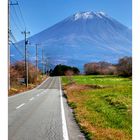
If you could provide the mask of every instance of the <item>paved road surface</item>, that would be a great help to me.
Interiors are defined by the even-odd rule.
[[[17,95],[10,97],[9,96],[8,107],[9,105],[8,114],[9,112],[8,119],[8,140],[83,140],[85,139],[83,135],[80,131],[77,125],[74,120],[71,109],[67,106],[66,100],[62,95],[61,86],[61,82],[59,77],[50,77],[38,87],[30,91]]]

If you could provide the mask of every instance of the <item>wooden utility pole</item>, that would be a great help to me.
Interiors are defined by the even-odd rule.
[[[38,79],[38,45],[40,44],[36,44],[36,82]]]
[[[18,5],[18,2],[14,3],[9,0],[8,1],[8,89],[10,89],[10,35],[9,35],[11,31],[10,29],[10,25],[9,27],[10,23],[10,6]]]
[[[10,40],[9,33],[10,35],[10,30],[8,28],[8,88],[10,91]]]
[[[27,46],[28,42],[27,38],[27,34],[30,34],[30,32],[27,32],[25,28],[25,31],[21,33],[24,34],[25,42],[24,46],[25,44],[25,82],[27,88],[28,86],[28,67],[27,54]]]
[[[42,46],[42,76],[44,73],[44,50]]]
[[[47,75],[49,75],[48,70],[49,70],[48,67],[48,58],[46,58],[46,69]]]

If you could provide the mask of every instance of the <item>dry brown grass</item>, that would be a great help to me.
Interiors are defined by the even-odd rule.
[[[84,132],[90,132],[88,133],[92,135],[87,139],[98,140],[131,140],[131,136],[126,133],[125,134],[123,130],[112,128],[106,128],[96,125],[89,120],[94,119],[89,117],[91,117],[90,111],[84,106],[84,102],[90,99],[89,98],[89,97],[85,95],[86,90],[87,91],[105,88],[103,86],[95,85],[80,85],[75,83],[71,83],[64,86],[64,88],[66,95],[68,99],[68,103],[74,103],[76,104],[76,108],[75,106],[74,111],[75,117],[81,128]],[[97,118],[96,123],[101,122],[99,121],[102,121]],[[94,115],[93,113],[92,117],[94,117]],[[97,115],[96,113],[95,117],[97,117]]]
[[[34,84],[29,84],[27,89],[26,86],[22,84],[16,84],[12,86],[8,92],[8,96],[13,96],[11,95],[19,94],[26,91],[30,90],[34,88],[43,82],[43,81],[48,77],[44,76],[43,77],[38,79],[38,81]]]

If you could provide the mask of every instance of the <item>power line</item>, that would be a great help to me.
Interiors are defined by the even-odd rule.
[[[17,47],[16,48],[20,54],[24,57],[24,53],[23,55],[22,51],[20,51],[20,50],[16,44],[17,41],[12,32],[10,31],[11,38],[13,39],[15,43],[14,44],[11,40],[11,43],[15,46],[13,47]],[[31,55],[28,50],[27,54],[30,58],[31,56]]]
[[[10,56],[10,58],[16,62],[20,61],[14,58],[14,57]]]
[[[19,17],[14,6],[12,6],[13,7],[13,11],[14,11],[16,18],[19,23],[19,24],[24,26],[24,28],[22,28],[22,31],[25,28],[25,25],[23,25],[24,24],[23,22],[25,22],[23,21],[23,22],[21,22],[20,18]],[[23,24],[22,23],[23,23]]]
[[[20,29],[17,25],[15,21],[13,16],[11,16],[13,15],[9,13],[11,13],[10,10],[10,6],[15,7],[13,6],[18,5],[18,2],[17,1],[13,3],[12,1],[8,0],[8,7],[9,17],[12,17],[11,18],[18,29],[20,30]],[[10,18],[9,19],[10,22]],[[15,12],[16,12],[16,11],[15,10]]]
[[[13,34],[12,33],[10,29],[9,33],[12,38],[16,44],[17,41]]]
[[[15,16],[19,24],[22,26],[21,29],[19,28],[18,23],[17,25],[14,18],[11,13],[11,15],[10,15],[13,21],[16,26],[20,31],[20,33],[23,29],[23,27],[26,28],[25,20],[24,19],[20,6],[18,1],[16,0],[16,2],[14,3],[10,1],[8,5],[9,5],[9,14],[10,12],[10,6],[14,7],[12,8],[14,13],[15,13]],[[18,9],[20,16],[18,15],[14,6],[17,6],[18,8]],[[21,20],[22,20],[22,21],[21,22]]]
[[[20,13],[22,19],[25,27],[26,28],[25,20],[24,20],[22,12],[18,1],[18,6]],[[18,0],[16,0],[16,1],[17,1]]]
[[[16,23],[14,17],[11,15],[13,14],[10,15],[11,19],[15,25],[19,32],[23,31],[22,30]]]
[[[23,53],[19,50],[15,43],[13,43],[10,39],[10,41],[12,44],[16,49],[20,55],[24,58],[24,57]]]
[[[24,57],[23,53],[20,51],[16,44],[15,44],[17,41],[12,32],[11,31],[10,29],[9,32],[9,33],[11,37],[14,41],[15,43],[13,43],[12,40],[10,40],[13,45],[15,46],[13,47],[17,47],[16,48],[20,54]]]
[[[27,46],[28,42],[26,38],[26,34],[27,36],[28,32],[26,32],[26,27],[25,20],[24,20],[20,6],[17,0],[14,0],[17,2],[13,2],[9,0],[8,1],[8,8],[9,16],[10,18],[8,19],[10,24],[10,19],[12,22],[20,33],[22,31],[22,27],[20,27],[24,25],[25,29],[25,31],[23,32],[25,35],[25,55],[21,52],[17,46],[17,44],[15,44],[17,41],[15,37],[12,33],[10,29],[10,27],[8,27],[9,32],[8,36],[9,48],[9,54],[10,56],[10,43],[12,43],[12,44],[16,49],[19,54],[24,58],[25,58],[25,76],[26,88],[28,85],[28,64],[26,56],[27,54]],[[15,15],[14,17],[11,13],[10,15],[10,6],[14,7],[13,8],[13,12],[15,13]],[[10,57],[11,59],[11,60],[17,62],[16,59],[9,56],[9,63],[10,61]],[[17,11],[14,6],[16,5],[18,6],[19,14],[17,14]],[[10,79],[10,69],[9,70],[9,81]],[[9,89],[10,87],[10,80],[9,82]],[[20,25],[18,25],[19,22]],[[19,16],[20,13],[20,18]],[[15,43],[12,42],[14,41]],[[11,36],[11,40],[10,38]],[[10,65],[8,66],[10,67]],[[18,23],[17,22],[18,20]],[[20,24],[21,23],[23,24]]]
[[[9,58],[11,59],[11,62],[16,63],[16,62],[13,58]]]

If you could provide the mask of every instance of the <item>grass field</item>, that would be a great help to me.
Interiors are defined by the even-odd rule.
[[[75,117],[81,128],[85,133],[87,138],[87,139],[100,140],[131,140],[132,138],[132,84],[132,80],[128,78],[123,78],[115,76],[73,76],[72,79],[73,82],[70,83],[70,78],[66,77],[62,77],[63,87],[67,96],[69,105],[74,109],[74,111]]]

